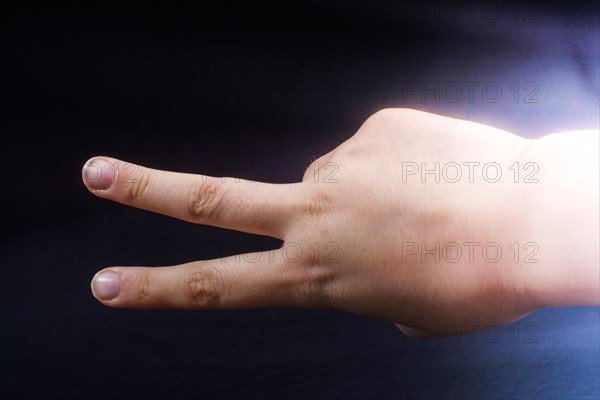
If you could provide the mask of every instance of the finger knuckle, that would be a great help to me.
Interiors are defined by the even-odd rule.
[[[219,274],[216,270],[209,268],[204,268],[192,271],[185,276],[184,283],[184,292],[189,303],[196,308],[203,309],[211,309],[219,306],[221,302],[220,284],[221,280]]]
[[[302,181],[308,181],[312,179],[317,180],[316,176],[317,172],[319,169],[319,165],[320,159],[316,159],[308,165],[308,166],[305,170],[302,179]]]
[[[376,112],[369,117],[358,130],[357,135],[362,138],[368,138],[375,135],[379,135],[386,132],[398,132],[400,128],[406,125],[406,121],[410,120],[420,112],[404,108],[386,108]]]
[[[368,118],[368,121],[388,121],[393,118],[404,116],[408,114],[417,112],[408,108],[384,108],[379,110],[373,114]]]
[[[154,297],[153,283],[152,281],[151,274],[147,271],[142,271],[139,275],[137,282],[136,292],[137,300],[141,303],[147,303],[152,301]]]
[[[335,281],[335,271],[331,265],[316,260],[314,251],[302,252],[302,256],[295,259],[293,264],[289,269],[295,276],[293,280],[296,294],[296,299],[298,299],[299,305],[303,307],[313,307],[317,308],[328,307],[331,305],[331,290]]]
[[[334,271],[328,266],[318,263],[307,261],[297,269],[299,273],[296,286],[298,290],[302,305],[307,307],[324,308],[331,306],[331,301],[330,289],[334,281],[335,275]]]
[[[363,127],[376,126],[380,126],[384,124],[389,123],[390,121],[401,113],[402,113],[402,109],[386,108],[379,110],[367,118]]]
[[[139,202],[145,197],[148,190],[150,179],[150,174],[142,170],[133,178],[130,178],[126,181],[127,185],[127,193],[130,200],[134,202]]]
[[[384,108],[379,110],[372,114],[369,118],[369,120],[375,120],[384,119],[388,117],[394,110],[390,108]]]
[[[301,205],[301,215],[308,217],[317,217],[322,215],[333,210],[333,202],[332,195],[327,191],[321,188],[317,188],[313,189]]]
[[[319,173],[323,168],[332,158],[336,152],[335,150],[315,159],[307,166],[303,175],[302,181],[313,180],[316,182],[318,182]]]
[[[224,200],[224,192],[214,180],[208,180],[192,185],[189,192],[188,209],[188,213],[193,220],[198,220],[202,221],[214,218],[222,204]]]

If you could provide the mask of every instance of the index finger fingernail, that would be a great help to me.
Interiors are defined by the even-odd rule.
[[[115,171],[113,165],[107,160],[100,158],[95,158],[88,161],[84,166],[82,172],[82,176],[84,181],[88,187],[94,190],[107,190],[112,184],[115,177]]]

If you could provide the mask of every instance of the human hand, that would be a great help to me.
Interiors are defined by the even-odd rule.
[[[166,267],[109,267],[97,273],[92,283],[93,294],[105,305],[118,308],[226,309],[282,306],[332,308],[395,322],[406,333],[413,336],[435,334],[443,324],[452,324],[461,331],[483,329],[486,325],[510,322],[543,305],[529,265],[525,263],[525,243],[536,245],[528,217],[539,188],[514,182],[510,167],[521,160],[531,141],[488,126],[411,110],[397,109],[380,111],[368,119],[352,138],[311,164],[300,183],[270,184],[154,170],[105,157],[96,157],[87,162],[83,171],[84,183],[96,196],[192,222],[280,238],[285,243],[278,250]],[[481,171],[488,163],[497,163],[504,178],[494,182],[497,170]],[[423,169],[432,170],[439,163],[438,179]],[[515,258],[515,242],[522,253]],[[456,183],[457,171],[463,175]]]

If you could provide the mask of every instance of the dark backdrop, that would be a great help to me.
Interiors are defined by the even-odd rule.
[[[112,6],[104,4],[45,6],[24,5],[2,10],[2,26],[2,173],[0,265],[0,398],[282,398],[583,398],[600,398],[599,308],[543,309],[514,324],[477,334],[419,341],[408,340],[392,324],[333,311],[278,309],[218,312],[134,311],[107,309],[93,299],[88,284],[96,271],[107,265],[166,265],[279,246],[277,240],[184,223],[97,199],[86,191],[80,180],[80,168],[88,157],[104,154],[156,168],[284,182],[298,180],[309,162],[351,136],[369,115],[383,107],[410,107],[486,123],[534,138],[559,129],[598,128],[598,2],[443,3],[355,2],[282,2],[277,6],[256,2],[183,5],[134,2]]]

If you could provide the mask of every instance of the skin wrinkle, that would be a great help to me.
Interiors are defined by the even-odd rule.
[[[140,301],[145,302],[150,302],[152,299],[152,294],[150,276],[148,273],[140,273],[137,284],[137,295]]]
[[[217,279],[218,272],[207,268],[204,269],[193,271],[185,278],[184,282],[185,288],[184,292],[192,305],[202,309],[207,309],[217,307],[220,303],[221,294],[218,288],[220,287],[220,279]]]
[[[210,180],[194,184],[189,191],[188,200],[189,198],[188,212],[192,219],[201,222],[211,218],[217,211],[223,199],[224,194],[220,192],[213,180]]]
[[[143,200],[145,194],[150,182],[150,175],[142,169],[136,176],[132,178],[125,178],[129,180],[128,185],[128,193],[132,201],[139,202]]]

